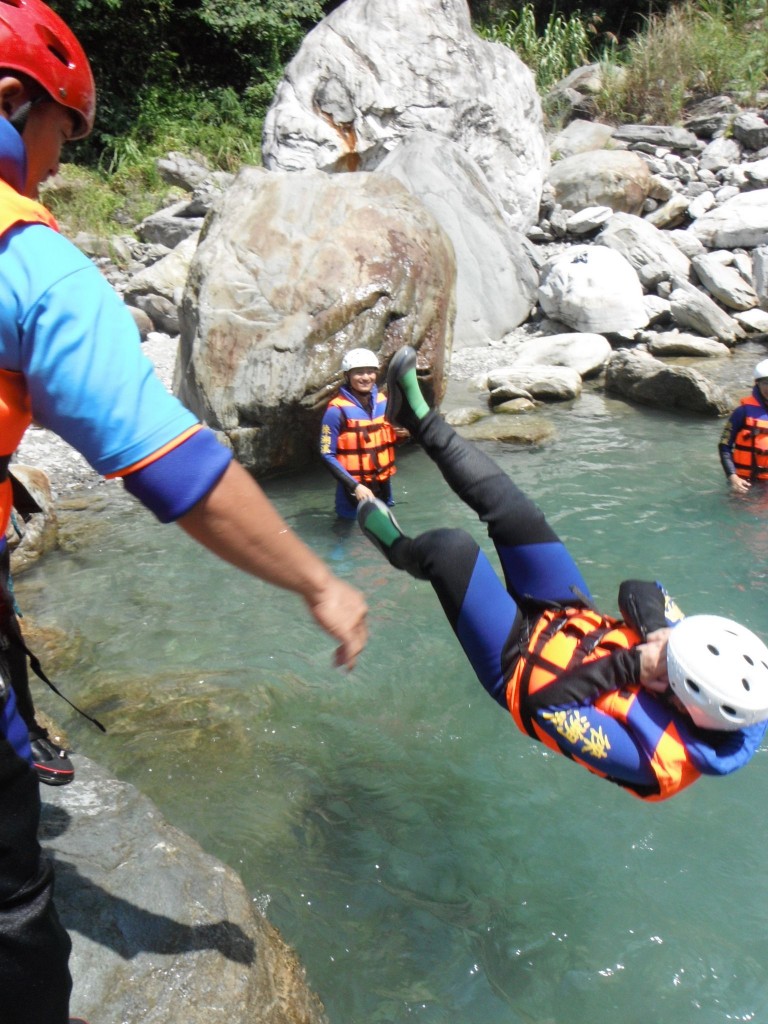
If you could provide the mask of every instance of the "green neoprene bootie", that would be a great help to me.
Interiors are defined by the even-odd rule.
[[[361,530],[389,561],[392,546],[405,536],[394,517],[385,503],[378,498],[364,500],[358,505],[357,514],[357,520]]]
[[[411,539],[404,534],[388,506],[382,501],[376,498],[364,500],[358,505],[357,520],[361,530],[395,568],[402,570],[419,579],[427,579],[411,555]]]
[[[416,371],[417,352],[411,347],[406,345],[393,356],[387,371],[387,402],[385,416],[390,423],[401,426],[413,433],[417,433],[420,421],[426,417],[430,410],[428,405],[421,392]]]

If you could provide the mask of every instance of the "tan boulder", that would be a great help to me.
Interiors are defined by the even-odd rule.
[[[174,386],[184,402],[228,440],[240,460],[254,473],[296,468],[314,457],[321,413],[339,381],[342,353],[358,346],[378,352],[382,368],[396,350],[407,343],[418,350],[425,391],[433,403],[442,398],[446,360],[450,352],[455,311],[455,263],[452,244],[424,205],[397,181],[383,174],[328,175],[318,171],[285,173],[245,167],[210,218],[193,259],[180,312],[182,327]]]

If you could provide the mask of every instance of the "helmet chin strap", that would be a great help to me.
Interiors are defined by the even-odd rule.
[[[18,108],[9,119],[10,122],[20,135],[23,135],[26,125],[34,100],[29,100]]]

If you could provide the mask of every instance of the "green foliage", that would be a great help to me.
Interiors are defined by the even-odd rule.
[[[100,171],[71,164],[63,164],[55,185],[43,187],[42,199],[52,211],[67,235],[73,236],[82,231],[108,237],[119,232],[130,233],[136,223],[165,204],[168,199],[168,186],[161,181],[152,162],[139,161],[114,175],[107,175]]]
[[[203,103],[229,103],[232,94],[238,102],[237,118],[263,117],[285,63],[291,58],[307,31],[324,15],[320,0],[52,0],[53,4],[78,35],[92,63],[98,94],[97,128],[92,138],[80,151],[81,157],[91,162],[104,161],[103,148],[116,150],[115,139],[130,134],[138,119],[153,137],[162,126],[151,118],[166,107],[176,110],[180,97],[203,97]],[[198,117],[188,102],[186,116]]]
[[[648,123],[676,123],[688,102],[707,96],[726,92],[750,102],[759,90],[765,87],[768,68],[768,3],[764,0],[687,0],[668,11],[664,17],[655,16],[648,18],[643,32],[631,39],[617,56],[623,74],[610,76],[619,86],[606,91],[600,99],[600,105],[605,114],[617,120],[631,119]]]
[[[550,14],[542,33],[537,28],[535,8],[532,3],[526,3],[520,11],[510,11],[506,17],[490,26],[476,29],[484,38],[502,43],[512,49],[534,73],[540,91],[546,91],[572,70],[590,61],[593,40],[596,33],[595,21],[585,21],[579,14],[572,14],[567,18],[554,11]]]

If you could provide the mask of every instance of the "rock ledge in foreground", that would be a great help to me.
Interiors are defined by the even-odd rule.
[[[158,809],[132,786],[115,780],[96,764],[78,754],[76,783],[60,789],[43,787],[42,843],[56,864],[56,901],[60,916],[73,941],[71,966],[74,982],[71,1011],[101,1024],[141,1023],[152,1024],[328,1024],[322,1006],[306,985],[303,968],[271,924],[259,914],[236,873],[204,852],[192,839],[164,821]]]

